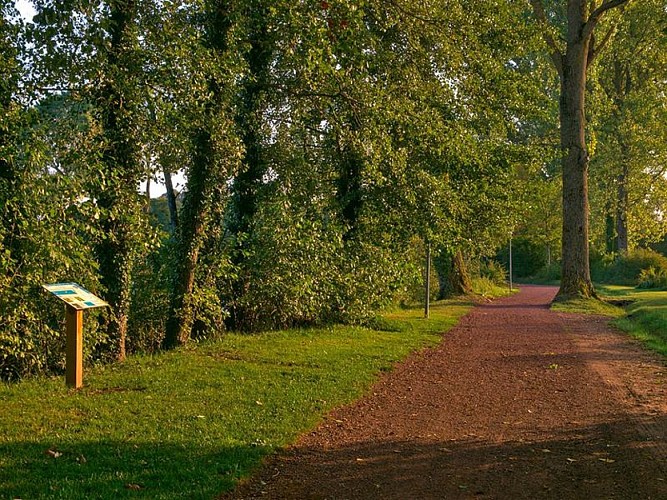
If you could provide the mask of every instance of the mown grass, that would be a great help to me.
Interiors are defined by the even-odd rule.
[[[605,300],[581,298],[573,298],[566,301],[552,303],[551,309],[560,312],[584,314],[593,314],[617,317],[625,316],[624,310]]]
[[[238,479],[249,474],[267,454],[294,441],[298,435],[315,426],[331,408],[347,403],[363,394],[380,373],[415,350],[436,344],[469,308],[471,304],[451,301],[433,304],[429,321],[422,318],[422,308],[397,310],[387,314],[381,322],[382,330],[343,326],[266,333],[254,336],[230,334],[217,341],[151,357],[135,357],[122,364],[87,370],[83,390],[66,390],[62,378],[32,379],[17,384],[0,386],[0,498],[151,498],[210,498],[232,488]]]
[[[644,343],[647,347],[667,357],[667,291],[647,290],[624,286],[605,286],[600,288],[600,292],[609,298],[630,302],[625,306],[626,314],[616,319],[613,324]]]

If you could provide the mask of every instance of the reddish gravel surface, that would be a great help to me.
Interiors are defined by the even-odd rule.
[[[606,318],[550,312],[548,305],[557,290],[552,287],[524,286],[518,295],[476,307],[436,348],[417,353],[383,376],[364,399],[332,412],[317,429],[301,438],[293,447],[268,460],[256,476],[227,498],[325,499],[542,498],[667,499],[667,370],[665,363],[607,325]]]

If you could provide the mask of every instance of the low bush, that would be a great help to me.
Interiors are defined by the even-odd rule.
[[[655,273],[663,273],[667,272],[667,258],[657,252],[647,249],[635,249],[625,254],[615,255],[606,255],[593,261],[591,267],[592,277],[594,281],[602,283],[612,283],[620,285],[635,286],[639,284],[641,273],[653,267]]]
[[[640,272],[639,281],[637,288],[644,289],[667,289],[667,269],[658,269],[651,267],[645,269]]]
[[[493,260],[489,260],[491,261],[481,263],[480,268],[480,277],[485,278],[497,285],[502,286],[506,284],[508,280],[508,274],[504,266],[498,262]]]
[[[540,269],[534,276],[532,281],[539,283],[549,283],[558,282],[561,277],[561,267],[560,263],[556,263],[554,262]]]

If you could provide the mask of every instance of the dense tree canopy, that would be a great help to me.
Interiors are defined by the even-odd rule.
[[[434,249],[439,272],[454,290],[468,287],[464,265],[492,255],[517,233],[548,259],[558,259],[561,178],[565,186],[565,219],[571,218],[572,203],[587,212],[587,198],[572,195],[570,160],[576,156],[579,182],[585,185],[588,160],[583,132],[576,132],[577,144],[565,141],[568,121],[561,119],[562,167],[558,163],[557,101],[560,92],[561,114],[579,109],[583,118],[584,76],[597,47],[579,67],[573,108],[568,107],[568,64],[581,63],[581,51],[598,31],[611,33],[596,40],[609,48],[590,78],[589,92],[593,92],[590,133],[595,139],[593,215],[628,221],[627,227],[653,228],[651,234],[627,229],[633,243],[663,234],[655,207],[663,200],[664,137],[664,58],[649,58],[637,64],[637,52],[664,43],[658,15],[641,31],[639,17],[660,9],[659,2],[647,2],[615,17],[607,13],[623,2],[566,2],[494,2],[478,0],[414,3],[397,0],[318,0],[262,2],[258,0],[93,0],[67,1],[37,0],[35,23],[21,23],[10,2],[2,3],[0,67],[7,76],[0,84],[0,371],[3,378],[61,368],[62,328],[58,306],[40,292],[41,283],[76,280],[110,302],[110,311],[99,311],[87,337],[87,360],[122,359],[129,352],[170,348],[229,329],[254,330],[338,321],[362,322],[393,301],[415,300],[426,244]],[[188,181],[180,194],[167,185],[167,202],[148,200],[138,187],[179,170]],[[587,240],[570,242],[571,226],[563,225],[564,260],[573,253],[587,262]],[[586,40],[576,40],[576,21],[585,26]],[[545,69],[550,54],[559,76]],[[573,39],[560,47],[560,35]],[[622,43],[610,43],[612,31]]]

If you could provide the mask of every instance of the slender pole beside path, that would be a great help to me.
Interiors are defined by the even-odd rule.
[[[512,237],[510,237],[509,244],[509,289],[511,293],[513,290],[513,283],[512,279],[513,271],[513,266],[512,245]]]
[[[431,254],[431,247],[430,243],[427,243],[426,254],[426,260],[425,291],[425,304],[424,315],[427,320],[430,316],[430,288]]]
[[[83,371],[83,311],[67,305],[66,308],[66,384],[70,387],[78,388],[82,387]]]

